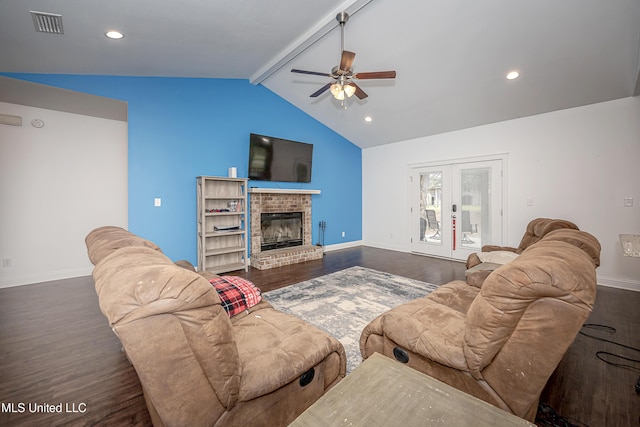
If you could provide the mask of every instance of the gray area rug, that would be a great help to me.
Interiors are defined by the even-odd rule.
[[[362,267],[352,267],[347,269],[272,291],[264,293],[263,297],[277,309],[301,318],[337,338],[345,348],[347,356],[347,372],[350,372],[361,363],[359,344],[361,332],[368,323],[379,315],[400,304],[426,295],[437,288],[438,286],[419,281]]]

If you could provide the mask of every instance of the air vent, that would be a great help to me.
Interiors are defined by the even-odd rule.
[[[32,16],[36,31],[45,33],[56,34],[64,34],[63,30],[62,15],[58,14],[44,12],[30,11]]]

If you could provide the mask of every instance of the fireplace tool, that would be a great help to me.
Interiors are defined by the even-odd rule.
[[[317,245],[320,246],[324,247],[324,239],[326,227],[326,222],[324,221],[320,221],[319,224],[319,240]]]

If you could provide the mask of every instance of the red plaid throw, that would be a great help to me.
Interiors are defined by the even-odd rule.
[[[231,317],[248,309],[254,306],[260,302],[262,298],[260,289],[251,282],[242,278],[235,276],[221,276],[210,280],[210,282],[214,287],[218,293],[222,303],[223,308],[227,311],[228,316]]]

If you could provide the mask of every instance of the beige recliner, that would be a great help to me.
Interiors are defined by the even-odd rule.
[[[265,300],[230,319],[222,305],[218,293],[207,279],[190,269],[178,266],[165,256],[156,245],[117,227],[103,227],[89,234],[86,241],[91,260],[96,263],[93,274],[101,308],[138,374],[153,423],[158,426],[283,426],[288,424],[346,375],[346,359],[343,346],[335,338],[295,317],[276,310]]]
[[[361,333],[360,348],[364,359],[377,352],[405,363],[411,367],[505,410],[532,421],[535,417],[540,393],[591,311],[596,295],[596,267],[599,263],[600,245],[593,235],[573,229],[559,229],[547,234],[536,243],[527,246],[516,259],[494,270],[479,288],[462,281],[454,281],[442,286],[427,296],[401,305],[374,319]]]
[[[521,254],[526,248],[539,241],[546,235],[554,230],[569,229],[578,230],[579,228],[573,223],[566,220],[546,218],[536,218],[528,223],[524,234],[517,248],[508,246],[490,245],[483,245],[481,249],[481,253],[473,253],[468,256],[466,263],[466,279],[469,284],[479,287],[489,274],[501,265],[514,256]],[[483,263],[483,258],[491,258]],[[503,259],[496,262],[496,258]]]
[[[546,218],[537,218],[530,221],[527,226],[524,234],[517,248],[508,246],[490,245],[484,245],[481,249],[482,252],[505,251],[513,252],[520,255],[526,248],[542,239],[547,234],[552,231],[560,229],[570,229],[579,230],[578,226],[571,222],[566,220]],[[466,267],[469,269],[482,262],[475,252],[468,257]]]

